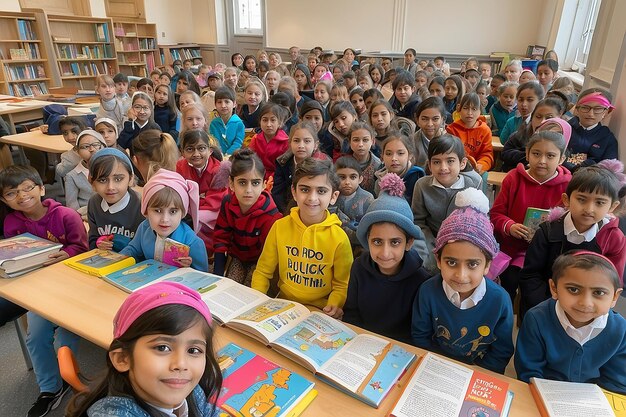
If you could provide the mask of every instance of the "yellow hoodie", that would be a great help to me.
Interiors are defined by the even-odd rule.
[[[290,215],[276,221],[269,232],[252,278],[252,287],[266,294],[278,265],[280,297],[321,308],[327,305],[343,307],[346,299],[351,266],[353,261],[351,246],[347,235],[341,228],[341,222],[337,216],[328,212],[325,220],[320,223],[309,226],[303,224],[299,215],[299,208],[295,207],[291,210]]]

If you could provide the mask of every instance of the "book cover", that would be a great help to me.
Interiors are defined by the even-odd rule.
[[[62,248],[62,244],[53,242],[40,238],[29,233],[25,233],[11,238],[0,240],[0,276],[7,278],[11,278],[41,267],[49,258],[50,254],[57,252]]]
[[[300,375],[284,368],[246,349],[232,343],[230,343],[217,352],[218,361],[224,377],[222,389],[217,401],[218,407],[232,415],[245,417],[268,416],[281,417],[291,415],[290,411],[296,407],[304,400],[311,400],[309,393],[313,391],[314,383]]]
[[[166,278],[163,280],[168,281],[177,282],[197,291],[201,294],[208,292],[217,287],[217,283],[222,279],[216,275],[204,273],[187,268],[182,269],[177,269],[177,273],[179,270],[180,274],[176,273],[175,275]]]
[[[149,259],[104,276],[102,277],[109,283],[126,292],[130,293],[143,287],[155,281],[176,270],[177,268],[155,260]]]
[[[527,227],[531,230],[531,234],[528,239],[532,238],[542,222],[546,221],[549,214],[549,210],[545,209],[541,209],[532,207],[529,207],[526,212],[524,220],[523,225]]]
[[[96,249],[92,250],[63,261],[63,263],[73,268],[85,273],[96,276],[101,277],[127,267],[135,264],[134,258],[111,251]]]
[[[164,244],[164,248],[163,253],[161,258],[162,262],[166,264],[171,266],[180,267],[180,264],[175,260],[182,257],[188,257],[190,252],[190,248],[189,246],[166,237]]]

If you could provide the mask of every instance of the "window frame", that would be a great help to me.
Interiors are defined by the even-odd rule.
[[[233,10],[233,14],[234,22],[233,21],[234,32],[233,30],[235,36],[263,36],[264,32],[263,11],[263,4],[262,0],[233,0],[232,4]],[[258,3],[259,11],[258,9],[259,14],[260,28],[252,28],[242,27],[240,16],[240,9],[244,4],[249,7],[250,4],[256,2]],[[250,14],[248,11],[248,22],[250,22]]]

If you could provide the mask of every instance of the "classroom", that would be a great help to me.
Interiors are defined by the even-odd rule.
[[[75,388],[58,369],[54,344],[68,346],[84,376],[100,381],[108,359],[114,374],[125,376],[132,393],[116,391],[109,384],[89,411],[146,415],[208,415],[215,382],[199,378],[228,368],[242,352],[269,360],[296,376],[315,383],[314,392],[301,395],[286,416],[416,416],[415,382],[433,358],[450,358],[449,372],[482,372],[513,393],[508,416],[535,416],[550,406],[532,378],[595,383],[626,408],[626,379],[614,369],[626,369],[626,346],[607,330],[626,331],[626,297],[622,291],[626,259],[626,183],[626,2],[618,0],[437,1],[383,0],[379,2],[262,0],[0,0],[0,213],[3,239],[28,233],[58,243],[49,262],[0,282],[0,415],[64,416]],[[141,306],[153,280],[165,298],[164,275],[193,286],[197,291],[171,290],[200,300],[173,302],[195,325],[156,332],[174,352],[185,334],[209,349],[197,382],[173,403],[161,399],[169,387],[146,391],[133,373],[133,356],[108,352],[110,343],[133,333],[144,315],[133,317],[131,300]],[[321,374],[329,368],[309,366],[287,354],[281,340],[268,337],[267,326],[299,316],[317,324],[284,332],[301,352],[329,347],[347,355],[339,344],[372,349],[378,367],[389,350],[410,358],[389,386],[366,379],[354,390]],[[93,249],[84,263],[122,256],[133,261],[104,272],[82,266],[81,255]],[[572,374],[561,374],[558,351],[586,355]],[[231,323],[239,314],[264,323],[260,338]],[[572,286],[590,294],[585,314],[574,305]],[[606,404],[583,392],[579,405],[597,413]],[[241,297],[236,315],[221,304],[225,294]],[[547,346],[541,372],[534,369],[538,343]],[[164,360],[153,356],[143,373],[150,376]],[[265,405],[257,396],[249,415],[261,415]],[[591,209],[580,200],[589,196],[603,200]],[[125,305],[132,322],[120,333]],[[568,343],[555,341],[553,329],[561,330]],[[8,276],[2,266],[3,245],[0,239],[0,276]],[[283,400],[279,393],[268,401],[272,408]],[[222,349],[244,347],[231,358]],[[231,405],[217,401],[226,417]],[[288,386],[274,381],[271,393]],[[368,385],[379,398],[365,396]],[[170,304],[164,300],[152,313]]]

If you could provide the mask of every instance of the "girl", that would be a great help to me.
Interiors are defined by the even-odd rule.
[[[414,117],[418,129],[412,138],[414,143],[415,151],[415,165],[419,166],[426,170],[429,158],[428,155],[429,144],[434,138],[440,136],[445,133],[445,117],[446,111],[442,100],[438,97],[429,97],[423,101],[417,106]]]
[[[282,217],[265,186],[265,169],[259,157],[250,149],[242,149],[235,152],[231,157],[231,167],[229,181],[230,193],[223,199],[215,228],[215,263],[214,274],[223,275],[249,287],[256,264],[263,248],[264,242],[271,227],[275,221]]]
[[[160,132],[160,130],[153,129],[140,133],[132,145],[131,154],[133,163],[137,169],[136,174],[144,181],[148,180],[157,171],[161,168],[174,171],[178,160],[180,156],[177,144],[169,134]]]
[[[360,88],[364,91],[373,88],[373,83],[369,75],[365,74],[361,74],[357,76],[357,83]]]
[[[571,126],[561,119],[558,119],[563,108],[560,100],[549,97],[537,103],[531,115],[530,122],[528,125],[518,130],[511,135],[505,144],[500,156],[503,162],[502,168],[502,172],[508,172],[513,169],[520,163],[527,166],[526,153],[526,146],[528,141],[532,135],[544,121],[549,119],[556,120],[562,127],[561,132],[565,137],[566,144],[569,142],[571,135]]]
[[[316,84],[321,80],[323,75],[330,71],[329,70],[328,65],[322,63],[318,64],[317,64],[313,70],[312,75],[312,82]]]
[[[213,251],[213,231],[221,202],[227,193],[225,175],[219,175],[222,157],[217,142],[203,130],[187,130],[181,137],[182,158],[176,164],[176,171],[185,179],[193,181],[199,185],[199,202],[198,215],[200,230],[198,235],[202,238],[210,255]]]
[[[311,79],[311,75],[309,69],[305,65],[301,64],[297,64],[293,73],[293,77],[296,82],[298,91],[304,91],[312,89]]]
[[[569,171],[561,166],[565,156],[566,143],[562,134],[548,131],[541,131],[534,134],[530,139],[527,146],[528,170],[520,163],[515,170],[509,172],[503,182],[490,213],[491,220],[494,226],[495,235],[500,245],[500,250],[511,258],[508,268],[500,274],[502,286],[509,292],[512,302],[515,297],[520,277],[520,271],[524,263],[524,258],[534,231],[524,224],[528,208],[547,209],[558,205],[572,177]]]
[[[114,319],[114,338],[110,345],[106,359],[108,373],[95,389],[78,394],[72,399],[67,412],[70,417],[106,415],[146,417],[156,415],[179,415],[184,409],[189,417],[209,417],[215,414],[215,405],[210,403],[206,398],[215,398],[221,390],[222,375],[214,353],[212,319],[210,311],[197,292],[179,283],[165,281],[154,284],[133,293],[122,304]],[[168,383],[167,374],[175,377],[183,371],[189,378],[184,384],[175,379]]]
[[[160,130],[159,125],[154,122],[153,115],[154,106],[152,101],[146,93],[140,92],[136,92],[132,98],[132,104],[130,114],[130,120],[124,122],[124,127],[118,138],[118,143],[123,149],[130,149],[133,141],[141,132],[151,129],[155,129]]]
[[[286,151],[288,147],[288,136],[282,128],[289,116],[288,111],[283,106],[273,103],[266,103],[261,109],[259,114],[261,131],[253,136],[249,146],[260,158],[266,170],[265,175],[266,180],[274,175],[276,159]]]
[[[517,83],[508,81],[501,84],[498,88],[498,100],[491,107],[489,111],[492,132],[494,136],[498,136],[500,132],[504,127],[508,119],[514,116],[517,108],[516,103],[516,97],[518,85]]]
[[[415,72],[415,80],[416,90],[418,90],[423,87],[427,87],[428,79],[428,75],[425,71],[421,70]]]
[[[94,124],[95,126],[95,130],[102,135],[107,147],[112,147],[120,149],[124,149],[117,144],[118,132],[117,126],[114,120],[105,117],[97,119]]]
[[[482,116],[487,114],[486,106],[487,108],[488,100],[488,95],[489,93],[487,84],[483,81],[479,81],[479,82],[476,87],[475,91],[478,95],[480,99],[481,107],[481,112]]]
[[[334,161],[344,154],[347,154],[350,148],[348,135],[351,127],[358,117],[354,108],[348,101],[339,101],[332,106],[330,115],[332,121],[325,132],[320,135],[321,139],[321,150],[329,155]]]
[[[209,130],[208,115],[203,105],[192,104],[187,106],[186,106],[182,113],[181,118],[181,129],[180,136],[182,137],[185,131],[190,130],[203,130],[208,133]]]
[[[183,111],[185,107],[191,104],[200,104],[202,103],[200,98],[198,94],[191,90],[188,90],[180,94],[179,99],[179,107],[181,111]]]
[[[250,75],[256,77],[258,76],[257,69],[257,65],[256,58],[252,55],[248,55],[244,58],[243,65],[243,69],[247,71]]]
[[[491,131],[485,122],[479,119],[480,115],[480,99],[476,93],[468,93],[461,98],[460,105],[460,119],[446,127],[447,132],[460,138],[464,145],[467,156],[475,170],[481,175],[485,172],[490,170],[494,162]]]
[[[375,88],[373,88],[364,91],[363,98],[369,115],[369,111],[373,103],[378,100],[384,100],[384,97],[380,90],[379,90]]]
[[[447,112],[451,115],[455,112],[460,98],[464,96],[463,82],[460,76],[453,75],[445,79],[444,86],[444,94],[443,101]],[[452,118],[447,118],[446,123],[451,123],[453,122]]]
[[[380,167],[381,163],[380,159],[371,151],[374,143],[375,131],[369,124],[358,121],[353,123],[350,132],[350,146],[353,158],[359,163],[361,170],[361,174],[363,178],[359,186],[369,193],[374,194],[376,178],[375,173]]]
[[[501,130],[499,135],[501,143],[505,144],[511,134],[519,129],[528,125],[530,121],[530,116],[538,102],[544,98],[544,90],[538,82],[534,81],[530,81],[519,86],[517,90],[516,98],[517,104],[517,111],[519,115],[509,118]]]
[[[324,122],[329,122],[330,120],[329,106],[332,87],[330,82],[325,80],[320,80],[315,86],[314,90],[314,94],[315,100],[323,107],[323,112]]]
[[[278,87],[278,92],[287,92],[293,95],[296,101],[296,107],[299,112],[302,105],[305,101],[310,100],[310,98],[306,96],[301,95],[298,89],[296,82],[292,77],[288,76],[283,76],[280,81]]]
[[[379,89],[377,90],[381,90],[385,72],[383,68],[378,64],[372,64],[369,68],[369,75],[373,83],[373,87]]]
[[[307,57],[307,67],[309,70],[312,75],[313,73],[315,68],[319,63],[319,59],[317,55],[313,53],[310,53]]]
[[[200,95],[200,88],[193,74],[190,71],[184,70],[177,73],[178,79],[175,88],[175,103],[179,106],[179,95],[188,90],[194,91],[196,94]]]
[[[304,104],[299,114],[299,121],[306,121],[312,124],[316,131],[316,137],[320,137],[318,135],[322,128],[324,123],[323,115],[324,111],[322,107],[318,102],[314,100],[310,100]]]
[[[139,226],[134,237],[128,245],[119,252],[125,255],[132,256],[138,262],[148,259],[162,260],[165,239],[169,238],[190,247],[189,256],[173,259],[182,267],[191,267],[199,271],[206,272],[208,268],[208,260],[207,253],[204,243],[196,234],[198,228],[198,184],[190,180],[186,180],[178,173],[164,169],[160,169],[147,181],[143,189],[141,212],[147,218]],[[181,221],[188,213],[191,218],[193,228]]]
[[[430,81],[428,87],[429,93],[433,96],[439,97],[443,100],[445,93],[445,89],[444,87],[445,81],[444,77],[438,76],[434,76]]]
[[[528,82],[537,80],[536,76],[535,75],[531,70],[525,69],[524,69],[521,74],[519,79],[519,83],[520,85]]]
[[[178,121],[178,113],[172,92],[168,85],[164,84],[161,84],[156,87],[155,92],[154,120],[159,126],[162,131],[168,133],[173,137],[175,141],[178,141],[178,135],[179,133],[177,129]]]
[[[265,84],[266,86],[270,97],[278,91],[278,85],[280,80],[280,76],[277,71],[273,70],[269,70],[271,71],[268,71],[265,77]]]
[[[348,91],[345,85],[341,84],[334,84],[330,91],[330,103],[331,107],[334,103],[341,101],[348,101],[349,99]]]
[[[552,86],[553,81],[556,77],[559,67],[558,62],[552,59],[546,59],[539,62],[537,66],[537,78],[539,82],[543,88],[546,93]]]
[[[379,100],[372,103],[369,112],[369,120],[370,124],[375,130],[375,140],[372,151],[378,156],[380,155],[380,151],[382,144],[387,137],[391,127],[396,128],[397,126],[392,126],[392,122],[395,117],[395,112],[387,100]]]
[[[265,61],[259,61],[257,66],[258,70],[257,75],[260,80],[265,80],[266,75],[269,71],[269,63]]]
[[[81,132],[78,136],[76,144],[76,148],[78,153],[81,158],[81,162],[65,176],[65,195],[67,207],[74,209],[86,220],[87,216],[87,205],[94,192],[88,180],[89,174],[89,163],[93,155],[101,149],[107,147],[104,138],[99,133],[90,129]]]
[[[347,48],[343,51],[342,60],[346,63],[348,71],[352,66],[356,56],[356,53],[354,49],[350,48]]]
[[[245,128],[250,129],[255,129],[259,127],[259,113],[262,106],[267,100],[267,93],[265,87],[262,82],[257,79],[253,79],[247,83],[244,89],[244,95],[245,103],[241,108],[239,115],[244,124]]]
[[[411,204],[415,185],[418,179],[425,175],[424,170],[414,164],[414,150],[412,142],[406,136],[399,134],[393,134],[384,141],[382,147],[382,157],[383,167],[375,173],[377,180],[375,186],[375,195],[379,194],[379,181],[383,176],[389,172],[393,172],[402,178],[406,187],[404,195],[410,206]]]
[[[231,62],[232,66],[237,68],[241,70],[242,69],[243,69],[242,65],[244,62],[244,58],[242,54],[240,53],[236,53],[231,56]]]
[[[282,63],[282,59],[280,55],[280,54],[274,52],[270,52],[268,57],[269,61],[269,65],[270,69],[274,70],[275,69]]]
[[[133,180],[133,170],[131,162],[126,153],[114,148],[106,148],[95,153],[91,159],[89,169],[89,178],[95,194],[89,200],[87,212],[87,218],[89,226],[89,249],[113,250],[118,252],[126,246],[134,236],[137,229],[144,219],[141,213],[141,197],[130,186]]]
[[[268,53],[264,50],[258,50],[256,56],[258,62],[262,62],[261,61],[265,62],[269,62],[269,60]]]
[[[144,92],[149,95],[152,100],[154,101],[154,85],[151,79],[149,78],[141,78],[137,83],[137,90],[140,91]]]
[[[106,74],[101,74],[96,77],[95,84],[95,91],[99,98],[100,107],[96,113],[96,117],[99,118],[106,117],[115,121],[118,128],[120,131],[122,129],[131,103],[130,102],[127,97],[124,99],[117,97],[115,89],[115,83],[112,77]]]
[[[363,121],[367,121],[368,116],[367,113],[367,109],[364,102],[363,95],[363,91],[360,87],[356,87],[350,94],[349,97],[350,101],[354,108],[357,114],[359,120]]]

